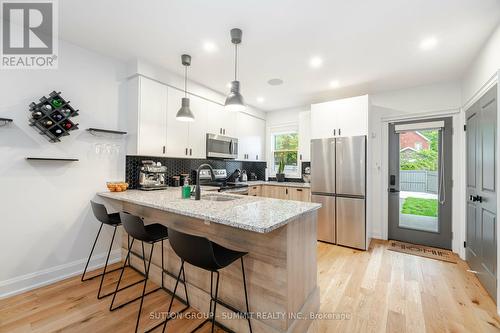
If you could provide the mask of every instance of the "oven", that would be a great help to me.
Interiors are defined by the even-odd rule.
[[[213,134],[206,134],[206,154],[207,158],[235,159],[238,157],[238,139],[230,137]]]

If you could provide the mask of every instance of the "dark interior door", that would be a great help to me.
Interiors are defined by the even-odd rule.
[[[476,272],[479,279],[485,287],[492,298],[496,300],[497,270],[496,208],[497,204],[496,193],[496,172],[497,98],[497,87],[495,86],[466,111],[466,203],[467,232],[466,237],[466,259],[472,270]]]

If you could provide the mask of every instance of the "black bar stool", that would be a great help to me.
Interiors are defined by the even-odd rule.
[[[194,332],[211,320],[212,323],[211,332],[213,332],[216,325],[227,331],[232,332],[231,330],[216,321],[216,305],[220,304],[234,312],[246,317],[249,327],[251,333],[252,331],[246,283],[246,279],[243,258],[247,253],[228,249],[203,237],[196,236],[169,229],[169,238],[170,244],[175,253],[181,258],[181,265],[174,289],[174,296],[182,273],[184,277],[184,263],[187,262],[197,267],[207,270],[211,272],[210,301],[210,318],[208,318],[190,332]],[[219,281],[219,270],[228,266],[240,258],[241,264],[246,307],[246,312],[242,312],[234,307],[218,299]],[[216,274],[216,280],[215,293],[213,293],[213,275]],[[171,299],[168,311],[170,313],[173,302]],[[167,322],[164,322],[163,333],[166,327]],[[212,303],[213,305],[213,313],[212,310]]]
[[[91,201],[90,201],[93,213],[97,220],[101,222],[101,224],[97,234],[91,250],[83,273],[81,278],[81,282],[93,279],[100,276],[101,278],[99,289],[97,294],[97,298],[101,299],[110,295],[114,293],[112,292],[101,296],[101,292],[105,275],[112,272],[119,270],[121,267],[114,269],[110,271],[107,271],[107,267],[114,240],[116,233],[117,227],[121,225],[121,221],[119,213],[108,214],[106,209],[104,205]],[[113,235],[110,243],[109,248],[106,259],[103,273],[98,274],[91,277],[85,277],[89,263],[91,259],[94,250],[102,229],[104,225],[108,225],[114,228]]]
[[[123,212],[120,212],[120,217],[124,228],[132,239],[129,245],[128,250],[112,300],[110,307],[110,311],[116,310],[141,298],[136,324],[135,332],[137,332],[139,324],[144,298],[146,296],[160,290],[165,290],[172,295],[171,305],[176,295],[164,287],[164,274],[169,272],[164,269],[164,260],[163,241],[168,238],[168,229],[164,225],[156,223],[145,226],[143,221],[140,217]],[[127,261],[132,253],[143,259],[145,273],[144,274],[145,278],[139,282],[144,281],[142,295],[117,306],[113,307],[114,301],[117,293],[127,287],[119,289]],[[153,256],[154,245],[161,241],[161,261],[162,263],[161,286],[146,293],[146,288]],[[142,257],[131,250],[132,248],[135,240],[141,241],[142,249]],[[187,306],[179,312],[183,312],[189,308],[189,302],[185,280],[185,275],[183,275],[182,282],[184,285],[186,299],[185,303],[182,299],[176,297],[180,300]],[[144,242],[151,245],[148,264],[145,254]],[[166,319],[145,332],[149,332],[170,320],[169,314]]]

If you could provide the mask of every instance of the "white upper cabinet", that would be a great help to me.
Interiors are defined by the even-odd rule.
[[[266,125],[264,120],[244,113],[236,113],[236,136],[238,139],[238,159],[241,160],[260,161],[265,160],[265,139]]]
[[[364,95],[356,97],[341,99],[328,102],[311,105],[311,139],[326,138],[340,136],[348,136],[367,135],[368,131],[368,95]]]
[[[167,115],[167,127],[166,125],[167,140],[166,155],[170,157],[188,157],[189,151],[189,138],[188,133],[189,127],[188,122],[183,122],[176,120],[176,115],[181,106],[181,100],[185,93],[173,88],[168,88],[168,106],[165,111]],[[195,116],[196,118],[196,111]]]
[[[130,80],[128,84],[129,94],[129,106],[130,112],[128,116],[128,127],[130,134],[127,151],[130,154],[161,156],[165,155],[167,142],[166,130],[167,126],[167,87],[154,81],[141,77],[137,77]]]
[[[129,139],[127,145],[127,154],[174,157],[183,158],[206,158],[206,137],[207,133],[234,137],[239,139],[239,160],[264,160],[265,134],[265,121],[247,114],[225,111],[221,104],[188,93],[190,100],[190,107],[195,117],[195,122],[181,122],[176,119],[176,115],[181,105],[181,100],[184,96],[184,92],[180,90],[141,76],[128,80],[128,123]]]
[[[299,159],[302,161],[310,161],[310,151],[311,129],[311,111],[301,111],[299,114]]]

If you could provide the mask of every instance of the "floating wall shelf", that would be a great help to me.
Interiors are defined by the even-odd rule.
[[[9,123],[13,122],[13,120],[9,118],[0,118],[0,126],[3,126],[8,124]]]
[[[26,157],[26,160],[33,161],[55,161],[70,162],[74,162],[79,161],[79,159],[73,158],[61,158],[43,157]]]
[[[126,135],[127,133],[128,132],[113,130],[101,129],[95,128],[90,128],[86,129],[92,134],[102,133],[107,134]]]

